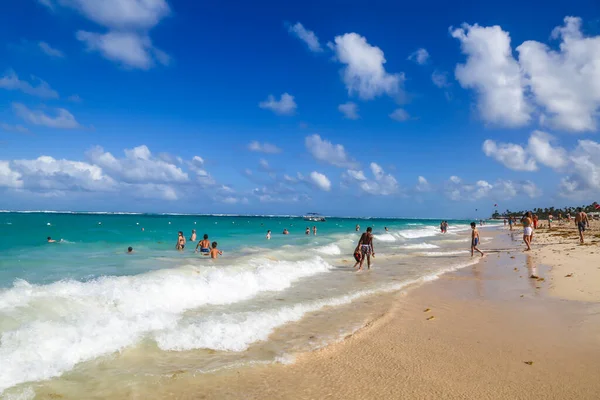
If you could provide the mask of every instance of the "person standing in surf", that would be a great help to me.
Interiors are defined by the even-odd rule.
[[[480,240],[479,233],[476,227],[476,223],[472,221],[470,225],[472,229],[471,252],[471,253],[472,258],[474,254],[474,250],[478,251],[481,255],[482,258],[485,254],[480,250],[479,250],[477,246],[479,245]]]
[[[316,236],[317,234],[317,227],[315,226],[313,226],[313,235]]]
[[[178,237],[176,245],[176,249],[180,251],[184,250],[185,244],[186,244],[186,240],[184,236],[182,231],[179,231],[178,233]]]
[[[360,265],[357,272],[362,270],[365,257],[367,260],[367,264],[369,271],[371,267],[371,256],[375,257],[375,254],[373,245],[373,241],[372,228],[368,227],[365,233],[362,234],[354,253],[360,251],[361,254]]]

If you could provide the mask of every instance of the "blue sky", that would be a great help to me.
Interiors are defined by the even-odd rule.
[[[25,0],[8,2],[0,16],[0,189],[3,209],[32,209],[282,214],[315,211],[336,215],[472,217],[492,211],[496,202],[500,209],[590,203],[600,198],[600,145],[597,138],[600,98],[600,6],[594,1],[546,2],[464,2],[460,5],[437,2],[343,1],[315,2],[197,2],[178,0]]]

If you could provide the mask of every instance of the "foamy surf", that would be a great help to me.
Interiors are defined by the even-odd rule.
[[[212,304],[229,304],[249,299],[261,292],[286,290],[296,280],[329,271],[333,267],[318,256],[305,261],[253,261],[241,266],[220,268],[210,267],[199,268],[190,266],[168,270],[162,270],[137,276],[105,277],[87,282],[65,281],[39,286],[22,281],[16,282],[13,288],[0,292],[0,328],[2,332],[0,354],[3,366],[0,372],[0,393],[7,388],[21,383],[51,378],[70,370],[78,363],[117,351],[134,344],[153,332],[162,331],[177,324],[184,311]]]

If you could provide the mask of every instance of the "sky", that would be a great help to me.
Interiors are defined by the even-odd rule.
[[[483,2],[307,1],[204,2],[175,0],[6,0],[0,18],[0,209],[258,214],[299,214],[314,212],[337,216],[470,218],[487,216],[497,210],[589,204],[600,199],[600,4],[596,0]]]

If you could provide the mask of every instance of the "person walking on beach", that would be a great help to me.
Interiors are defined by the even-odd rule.
[[[182,231],[179,231],[178,233],[178,237],[176,245],[176,249],[180,251],[184,250],[185,244],[186,244],[186,240],[184,236]]]
[[[552,225],[551,227],[553,220],[553,216],[554,215],[550,214],[548,216],[548,229],[551,229]]]
[[[362,270],[365,257],[367,260],[367,264],[369,271],[371,267],[371,256],[375,257],[375,254],[373,245],[373,241],[372,228],[368,227],[365,233],[362,234],[357,246],[354,252],[360,251],[361,255],[360,265],[357,272]]]
[[[531,242],[533,235],[533,231],[532,224],[533,226],[532,216],[531,218],[532,213],[531,212],[527,212],[523,217],[521,221],[523,225],[524,231],[523,235],[523,239],[527,247],[526,251],[530,251],[531,249]]]
[[[482,258],[485,254],[480,250],[477,247],[480,241],[479,232],[476,227],[476,223],[472,221],[470,225],[472,229],[471,246],[471,255],[473,258],[474,252],[474,250],[478,251],[481,255]]]
[[[533,222],[533,228],[536,229],[537,229],[538,222],[538,218],[537,214],[534,214],[532,218]]]
[[[580,244],[584,244],[584,234],[586,227],[589,228],[589,220],[587,215],[580,207],[575,217],[575,223],[578,229],[580,240]]]
[[[509,228],[511,232],[513,229],[513,221],[512,217],[509,217],[508,220]]]

